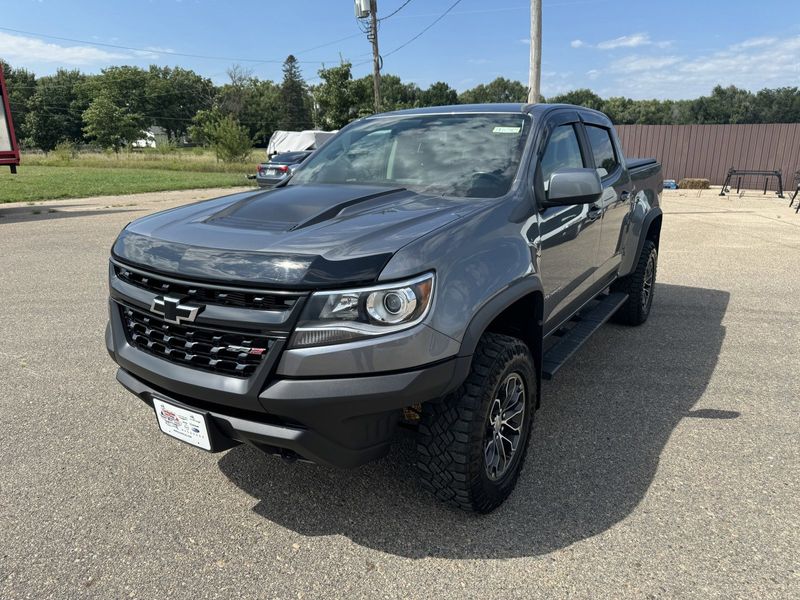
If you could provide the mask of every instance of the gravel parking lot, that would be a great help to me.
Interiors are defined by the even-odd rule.
[[[151,211],[222,192],[208,190],[0,207],[0,598],[212,598],[611,597],[800,598],[800,217],[772,195],[719,198],[714,192],[664,192],[665,219],[655,301],[650,321],[638,329],[606,325],[544,389],[544,405],[537,415],[531,450],[515,494],[495,514],[479,517],[453,512],[423,493],[414,478],[412,436],[400,436],[390,457],[356,471],[344,472],[307,464],[290,465],[242,446],[221,454],[207,454],[161,435],[150,410],[114,382],[115,366],[105,352],[107,252],[116,234],[127,222]]]

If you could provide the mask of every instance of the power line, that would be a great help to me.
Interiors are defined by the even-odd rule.
[[[301,54],[332,45],[348,40],[356,38],[362,36],[357,33],[329,42],[312,47],[307,49],[301,50],[294,54]]]
[[[434,26],[452,11],[456,6],[462,2],[462,0],[457,0],[447,9],[431,23],[416,35],[399,46],[383,56],[389,56],[404,48],[419,38]]]
[[[520,6],[497,7],[493,8],[464,10],[453,13],[455,15],[488,14],[493,13],[529,10],[529,5],[518,5]],[[542,4],[546,8],[553,8],[566,7],[578,5],[587,5],[605,3],[611,2],[611,0],[568,0],[561,2],[550,2]],[[423,13],[421,14],[415,14],[405,15],[401,18],[409,19],[436,16],[436,13]]]
[[[412,0],[406,0],[401,6],[387,16],[378,19],[379,23],[380,22],[384,21],[392,17],[398,13],[406,7]]]
[[[0,30],[52,39],[96,46],[140,52],[152,55],[158,55],[163,54],[167,55],[210,60],[222,60],[232,62],[243,62],[267,64],[265,63],[282,64],[285,60],[247,58],[237,57],[228,57],[185,53],[159,49],[157,50],[145,48],[120,45],[78,39],[22,30],[0,26]],[[349,37],[326,44],[321,45],[301,52],[306,52],[321,47],[334,44],[349,38]],[[326,62],[335,62],[333,61],[297,61],[302,63],[319,64]]]
[[[298,55],[313,51],[322,48],[337,44],[341,42],[356,38],[362,35],[357,33],[335,40],[309,48],[294,53],[292,54]],[[263,64],[274,61],[263,61],[261,62],[257,62],[250,66],[254,67],[260,64]],[[323,64],[330,61],[319,61],[319,63],[312,61],[297,61],[300,62],[311,62],[315,64]]]

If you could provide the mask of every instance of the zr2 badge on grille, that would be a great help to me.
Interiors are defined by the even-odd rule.
[[[157,296],[152,302],[150,309],[153,313],[163,316],[164,320],[171,323],[178,324],[186,322],[194,322],[197,316],[205,307],[201,305],[196,305],[182,304],[180,299],[167,296]]]

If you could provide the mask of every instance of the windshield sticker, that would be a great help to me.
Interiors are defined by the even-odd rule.
[[[508,134],[517,134],[521,132],[521,127],[497,126],[493,128],[493,133]]]

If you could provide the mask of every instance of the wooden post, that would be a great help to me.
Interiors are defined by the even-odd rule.
[[[529,88],[528,103],[535,103],[541,100],[540,88],[541,84],[541,47],[542,25],[542,4],[541,0],[531,0],[530,62],[529,71]]]
[[[377,6],[377,0],[370,0],[370,18],[371,22],[370,29],[370,40],[372,44],[373,58],[373,76],[374,98],[374,109],[375,113],[381,112],[381,70],[379,49],[378,42],[378,29]]]

